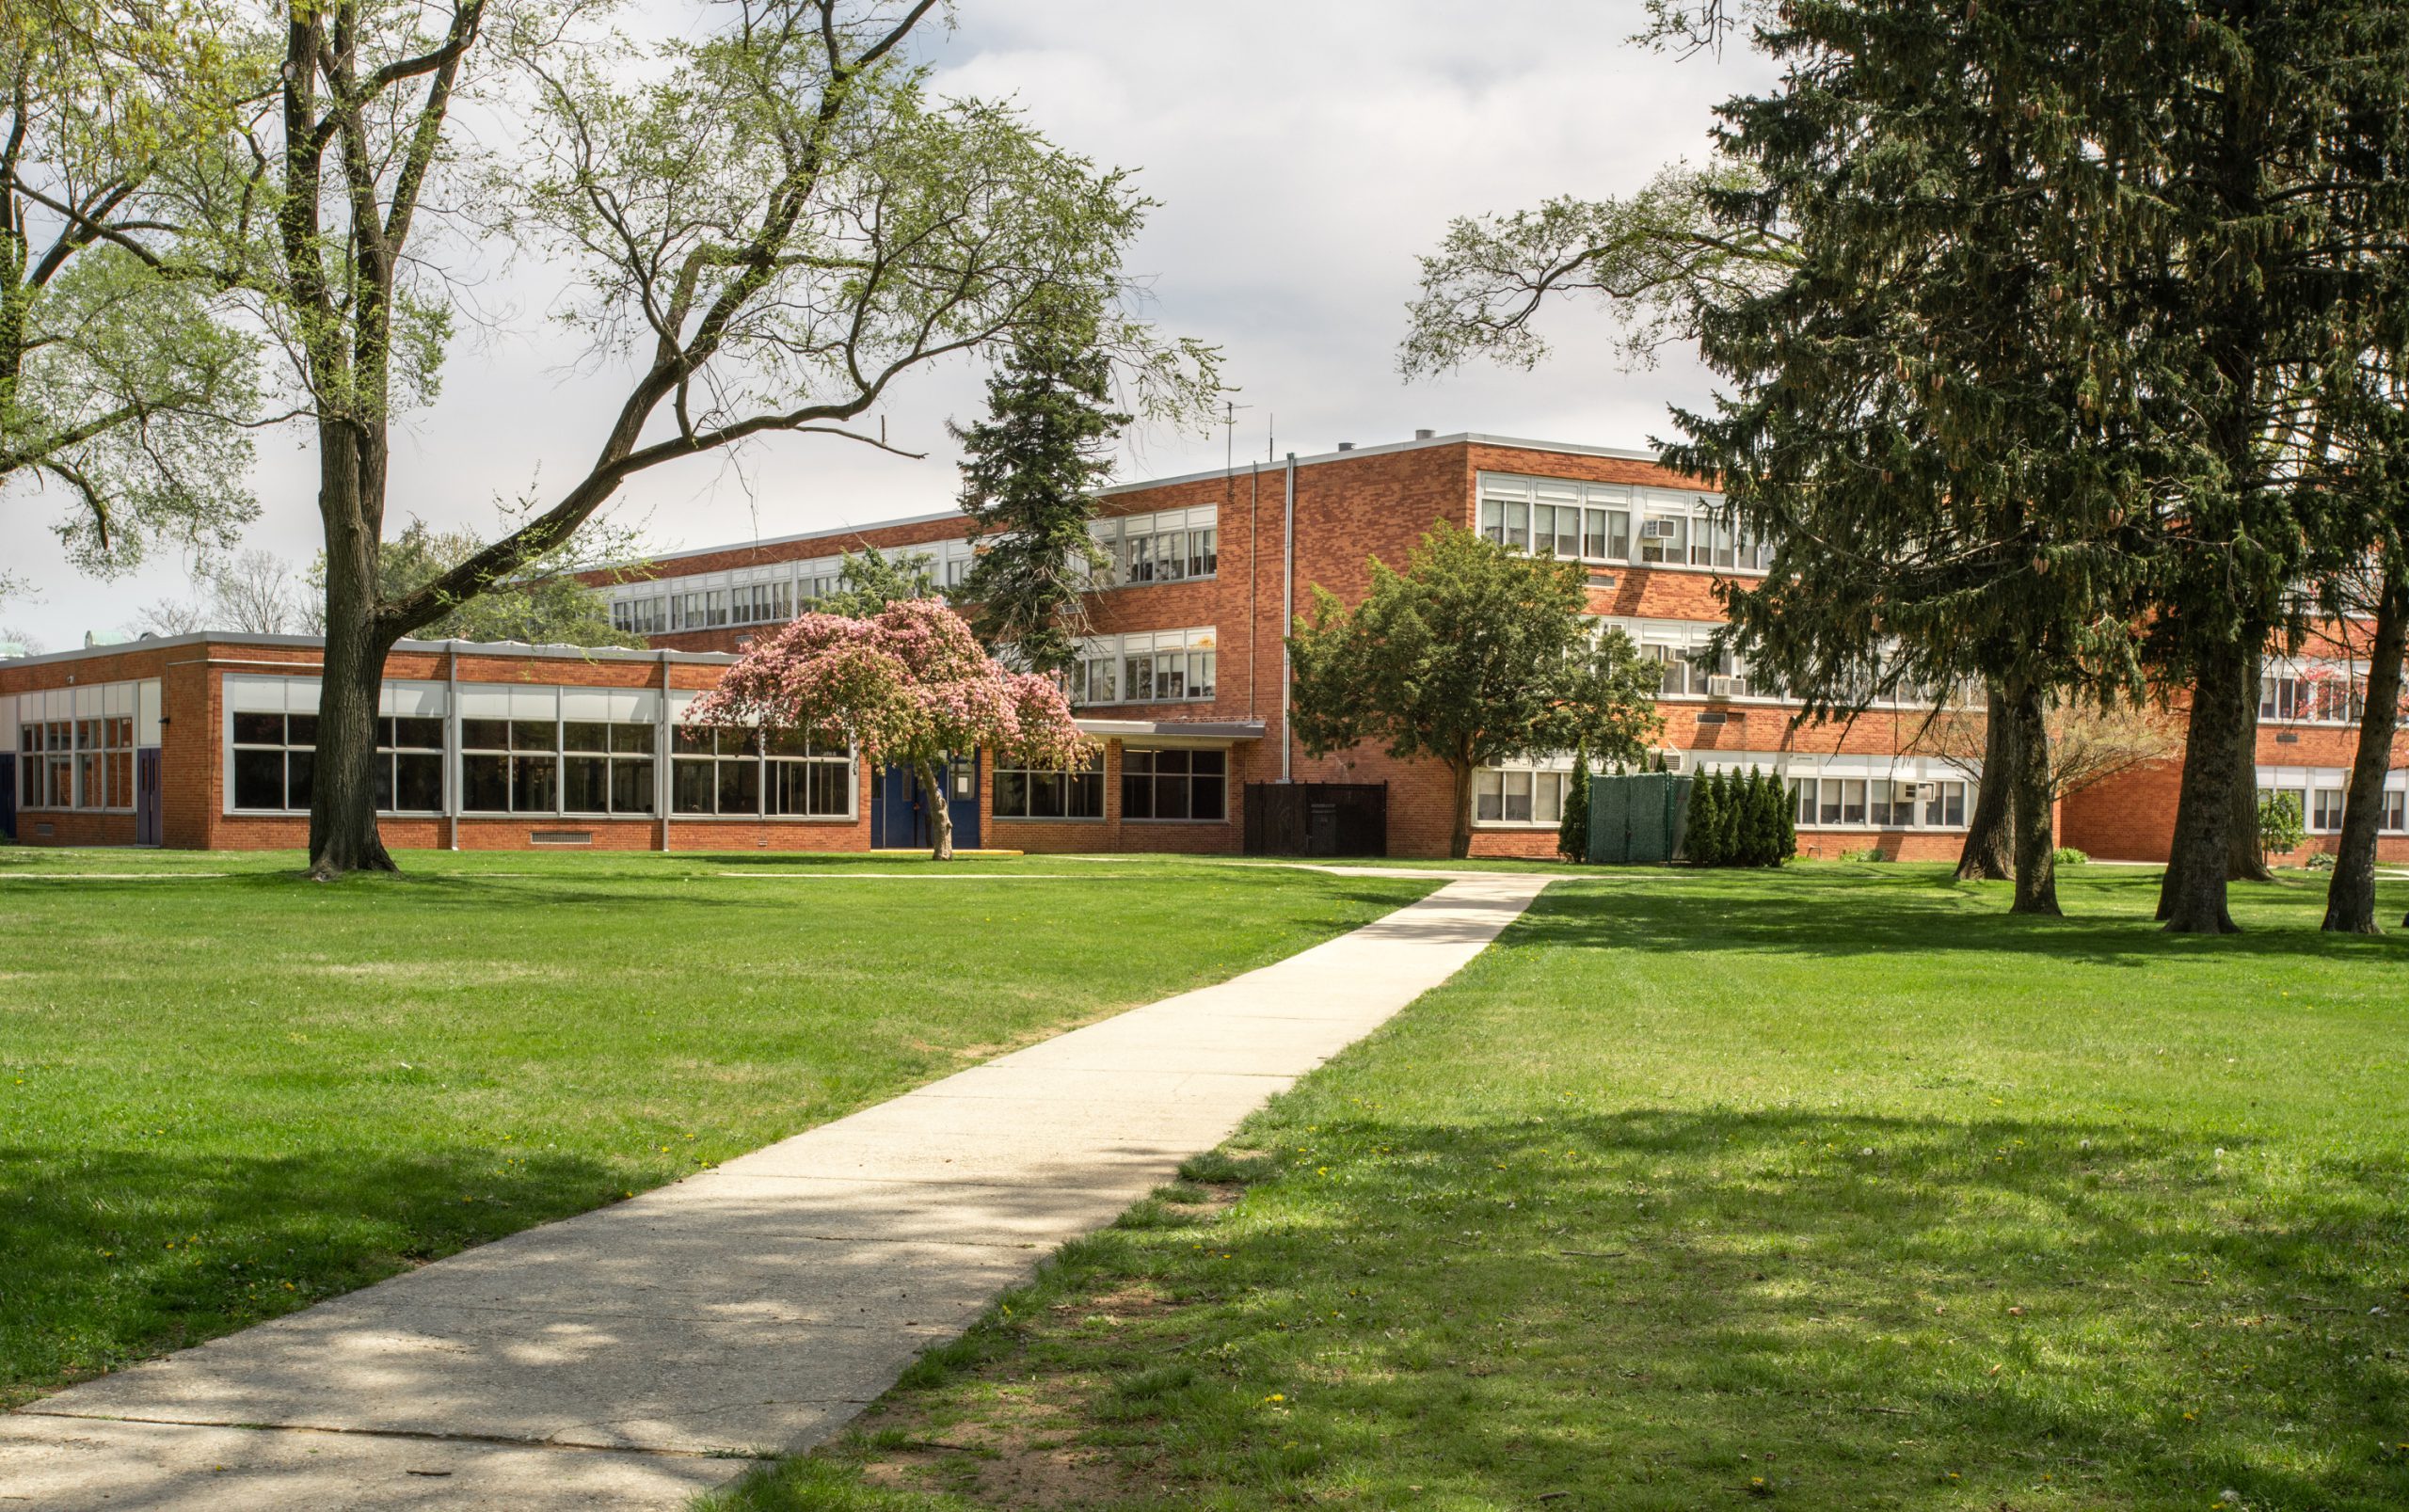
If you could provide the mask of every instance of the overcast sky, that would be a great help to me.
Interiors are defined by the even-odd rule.
[[[1224,0],[1210,7],[1157,0],[960,0],[958,26],[923,46],[944,93],[1013,98],[1056,141],[1105,163],[1133,167],[1157,208],[1132,256],[1163,328],[1220,344],[1236,394],[1238,460],[1282,452],[1403,439],[1417,426],[1634,447],[1664,434],[1666,405],[1702,399],[1705,376],[1675,354],[1649,372],[1619,369],[1603,319],[1585,306],[1561,307],[1547,321],[1556,355],[1536,374],[1483,369],[1407,386],[1394,365],[1417,264],[1451,215],[1522,208],[1550,195],[1627,193],[1673,158],[1701,156],[1715,102],[1768,82],[1763,63],[1744,52],[1680,61],[1629,45],[1639,1]],[[544,270],[522,267],[488,292],[499,323],[454,347],[439,401],[397,435],[388,529],[413,516],[490,529],[496,501],[582,473],[620,390],[617,374],[585,374],[543,319]],[[931,454],[915,463],[826,438],[772,438],[730,464],[707,459],[646,474],[615,511],[665,549],[694,548],[950,508],[958,481],[944,422],[979,413],[981,371],[966,363],[926,373],[898,391],[885,418],[892,441]],[[60,650],[123,625],[141,603],[189,593],[182,563],[164,559],[130,579],[97,583],[68,569],[48,529],[58,501],[13,489],[0,508],[0,565],[33,583],[34,594],[0,605],[0,621]],[[255,482],[265,508],[247,541],[305,564],[316,549],[312,457],[298,431],[263,437]],[[1218,433],[1129,437],[1119,475],[1126,480],[1220,467],[1226,443]]]

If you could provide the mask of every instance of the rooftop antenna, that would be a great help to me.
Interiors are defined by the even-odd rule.
[[[1276,460],[1276,413],[1267,411],[1267,466]]]
[[[1224,405],[1225,452],[1225,471],[1235,474],[1234,435],[1235,413],[1237,408],[1250,406],[1240,406],[1225,397]]]

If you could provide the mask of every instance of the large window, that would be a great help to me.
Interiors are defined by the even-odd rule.
[[[2344,804],[2344,789],[2338,787],[2320,787],[2313,790],[2307,819],[2307,827],[2314,832],[2338,832],[2342,826]]]
[[[1763,570],[1771,559],[1770,548],[1747,536],[1719,497],[1683,490],[1486,474],[1481,478],[1477,525],[1482,535],[1518,551],[1584,562],[1699,566],[1748,571]]]
[[[461,722],[462,810],[469,813],[516,813],[552,814],[560,811],[560,758],[557,719],[464,718]]]
[[[1202,506],[1146,515],[1109,517],[1096,522],[1093,532],[1110,559],[1109,582],[1116,586],[1174,581],[1214,577],[1218,572],[1218,506]]]
[[[439,717],[416,716],[380,717],[375,800],[378,809],[385,812],[440,813],[443,807],[444,720]]]
[[[680,724],[672,729],[672,811],[679,815],[739,817],[766,814],[783,817],[845,817],[853,812],[854,762],[845,751],[817,743],[797,731],[778,732],[766,744],[758,729],[719,728]]]
[[[1213,701],[1218,692],[1218,660],[1215,630],[1209,627],[1190,629],[1141,632],[1117,637],[1103,637],[1086,644],[1071,679],[1070,694],[1075,705]]]
[[[307,811],[311,803],[317,716],[313,714],[236,710],[231,714],[233,805],[240,810]]]
[[[1125,820],[1223,820],[1226,817],[1227,752],[1216,749],[1125,749],[1123,757],[1122,817]]]
[[[1090,756],[1086,764],[1074,772],[999,765],[994,775],[993,814],[999,819],[1047,819],[1099,820],[1104,817],[1104,779],[1103,757],[1100,752]]]
[[[1561,820],[1563,796],[1571,781],[1571,772],[1514,768],[1478,770],[1474,776],[1474,818],[1477,822],[1555,824]]]
[[[52,689],[0,699],[0,715],[14,715],[17,763],[13,804],[20,809],[130,812],[135,805],[135,758],[136,742],[157,743],[158,683],[151,681],[123,681]]]
[[[1802,777],[1790,780],[1795,824],[1807,828],[1963,828],[1966,820],[1969,784],[1961,780],[1925,781],[1882,777]]]
[[[567,720],[562,724],[563,771],[563,810],[580,814],[652,815],[655,811],[655,727],[648,722],[609,722]]]

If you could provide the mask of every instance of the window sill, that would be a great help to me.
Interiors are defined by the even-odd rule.
[[[1918,835],[1963,835],[1969,827],[1963,823],[1954,826],[1904,826],[1842,822],[1794,825],[1796,834],[1843,834],[1913,836]]]
[[[1181,578],[1106,584],[1090,591],[1101,593],[1111,593],[1125,590],[1178,586],[1193,583],[1218,582],[1218,572]]]
[[[993,822],[1005,824],[1027,823],[1052,824],[1102,824],[1108,821],[1101,816],[1063,817],[1011,816],[991,813],[988,817]]]
[[[1121,822],[1131,824],[1184,825],[1192,826],[1226,825],[1233,821],[1228,818],[1215,819],[1165,819],[1123,817]]]

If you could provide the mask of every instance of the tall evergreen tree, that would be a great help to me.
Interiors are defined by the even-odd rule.
[[[1686,860],[1699,867],[1718,867],[1725,863],[1720,794],[1716,781],[1712,775],[1699,775],[1691,783],[1683,851]]]
[[[971,521],[971,538],[981,549],[961,594],[981,638],[1028,670],[1061,677],[1069,676],[1089,629],[1084,597],[1109,560],[1092,534],[1095,490],[1111,473],[1110,445],[1132,417],[1109,407],[1112,361],[1094,342],[1094,321],[1072,316],[1023,335],[987,384],[989,417],[971,427],[948,427],[965,449],[961,506]]]
[[[1576,747],[1572,772],[1566,789],[1559,826],[1558,851],[1567,860],[1579,863],[1588,860],[1589,798],[1589,760],[1586,745]]]

